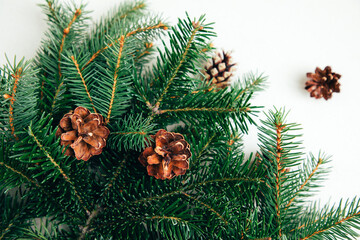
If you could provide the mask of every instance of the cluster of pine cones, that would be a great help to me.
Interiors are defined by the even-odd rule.
[[[101,154],[102,150],[106,145],[106,141],[110,133],[109,129],[105,125],[103,116],[97,113],[92,113],[87,109],[83,107],[77,107],[75,110],[65,114],[61,120],[55,136],[60,137],[60,144],[65,147],[65,155],[70,156],[74,156],[79,160],[88,161],[92,156]],[[149,175],[161,180],[174,178],[174,176],[183,175],[189,167],[189,162],[188,160],[191,156],[190,146],[181,134],[170,132],[163,129],[158,131],[155,135],[151,135],[152,141],[149,146],[143,151],[139,157],[140,163],[145,166]],[[225,88],[230,85],[231,78],[233,74],[235,64],[232,62],[232,58],[229,53],[223,51],[215,54],[206,64],[202,72],[206,82],[212,87],[215,87],[215,91]],[[332,72],[332,68],[328,66],[323,70],[316,68],[315,73],[307,73],[307,77],[311,79],[306,82],[306,90],[310,92],[311,97],[328,99],[331,98],[333,92],[340,92],[340,84],[338,81],[342,75]]]
[[[92,113],[87,109],[83,107],[78,107],[74,110],[64,115],[60,122],[56,133],[56,137],[60,138],[60,145],[64,146],[64,154],[68,156],[74,156],[79,160],[87,161],[93,156],[101,154],[103,149],[106,145],[106,141],[110,133],[109,129],[105,125],[103,116],[97,113]],[[181,134],[171,132],[161,129],[155,135],[151,135],[153,142],[140,155],[139,160],[146,168],[149,175],[161,180],[174,178],[174,176],[183,175],[189,167],[189,162],[188,160],[191,156],[190,145]],[[223,51],[222,53],[216,53],[205,66],[203,72],[206,82],[219,89],[223,89],[230,85],[230,81],[234,70],[230,54]]]

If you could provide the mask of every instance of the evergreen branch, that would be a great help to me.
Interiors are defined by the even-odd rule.
[[[280,123],[282,122],[277,122],[276,125],[276,160],[277,168],[276,175],[275,188],[276,192],[275,201],[276,213],[278,218],[279,230],[279,237],[281,240],[282,233],[281,224],[281,220],[280,215],[281,217],[280,206],[280,176],[282,168],[280,161],[282,157],[282,151],[283,149],[281,145],[282,141],[282,130],[287,126]]]
[[[1,237],[0,235],[0,240],[4,239],[5,235],[9,232],[10,228],[14,225],[14,221],[15,222],[18,217],[19,219],[20,213],[21,212],[17,213],[9,224],[2,232]]]
[[[40,93],[40,100],[43,100],[44,96],[44,88],[45,82],[44,78],[41,82]]]
[[[112,132],[109,134],[118,135],[131,135],[136,134],[140,135],[144,135],[148,134],[146,133],[142,131],[143,132]]]
[[[203,206],[210,210],[212,212],[216,214],[218,218],[222,220],[225,224],[226,225],[228,225],[228,221],[226,221],[226,219],[219,213],[209,205],[192,196],[191,196],[188,194],[183,192],[180,194],[182,194],[191,199],[199,203]]]
[[[181,188],[177,190],[173,191],[169,193],[165,193],[159,196],[157,196],[146,198],[141,199],[130,202],[130,204],[135,204],[143,202],[148,202],[161,199],[163,198],[177,194],[181,194],[185,191],[191,190],[199,186],[201,186],[214,183],[236,181],[253,182],[260,183],[264,183],[264,180],[260,179],[242,178],[223,178],[221,179],[215,179],[197,183],[192,184],[186,187]]]
[[[75,66],[80,77],[86,92],[89,99],[91,103],[93,109],[96,114],[97,112],[92,99],[86,83],[84,78],[82,74],[77,61],[74,56],[71,56],[71,58]]]
[[[246,112],[250,111],[250,109],[249,107],[237,108],[218,108],[214,107],[214,108],[209,107],[211,108],[206,107],[196,108],[186,107],[188,108],[176,109],[170,109],[158,110],[159,115],[160,114],[163,114],[169,112],[192,112],[196,111],[203,112],[216,112],[220,113],[229,112]]]
[[[146,8],[144,7],[146,6],[145,3],[141,2],[139,2],[139,4],[134,6],[134,7],[123,14],[118,18],[123,19],[127,17],[129,13],[136,11],[140,9]]]
[[[146,198],[141,199],[130,202],[130,204],[133,203],[131,204],[136,204],[144,202],[148,202],[157,200],[170,196],[174,195],[179,194],[185,189],[181,188],[180,190],[176,190],[168,193],[163,194],[159,196],[157,196]]]
[[[140,9],[144,9],[146,6],[144,2],[140,2],[137,4],[132,8],[127,10],[120,16],[119,17],[120,21],[122,19],[124,19],[131,13],[136,11]],[[117,21],[117,18],[115,17],[111,19],[111,21],[108,26],[108,29],[110,29],[115,21]],[[104,32],[105,35],[106,31],[106,29]]]
[[[194,187],[208,184],[221,182],[236,181],[252,182],[259,183],[265,183],[265,181],[261,179],[257,178],[247,178],[241,177],[243,178],[229,178],[215,179],[202,182],[190,185],[188,188],[192,188]]]
[[[113,177],[109,182],[105,188],[104,195],[108,195],[107,194],[109,190],[113,185],[113,184],[120,174],[125,165],[126,160],[124,159],[120,164],[120,166],[118,166]]]
[[[244,84],[242,84],[243,86],[242,85],[243,90],[242,90],[237,98],[248,92],[252,92],[260,90],[262,90],[265,82],[267,78],[266,75],[264,78],[263,74],[261,74],[257,77],[255,77],[255,75],[251,73],[250,73],[246,75],[245,74]]]
[[[130,32],[126,34],[126,37],[129,37],[133,35],[138,34],[138,33],[147,31],[155,29],[161,29],[166,30],[169,28],[166,25],[161,22],[160,22],[156,25],[150,26],[139,28],[137,28],[137,29]]]
[[[113,80],[112,93],[109,105],[107,118],[105,122],[108,123],[109,123],[111,112],[115,95],[116,88],[117,84],[118,72],[120,65],[122,52],[125,41],[125,37],[123,34],[120,38],[120,46],[118,54],[117,62],[116,64],[114,76]]]
[[[181,223],[185,223],[189,222],[178,217],[168,216],[154,216],[145,218],[144,219],[150,220],[161,219],[174,220]],[[132,219],[136,221],[139,219]]]
[[[153,43],[146,43],[145,45],[145,49],[136,57],[135,62],[136,62],[144,56],[151,53],[148,51],[153,47]],[[144,96],[143,97],[144,99]],[[146,102],[146,99],[145,100]]]
[[[87,219],[84,227],[82,227],[82,230],[80,235],[78,239],[79,240],[85,239],[86,235],[89,231],[91,231],[90,227],[93,220],[102,210],[102,208],[101,207],[97,207],[94,211],[93,210]]]
[[[150,142],[151,140],[150,134],[154,132],[156,125],[152,123],[150,118],[144,118],[142,114],[134,115],[131,114],[110,125],[110,135],[108,140],[110,148],[118,151],[123,148],[126,149],[133,149],[139,151],[143,150]]]
[[[47,1],[49,9],[52,15],[57,22],[58,20],[58,19],[55,13],[55,10],[52,5],[51,1]]]
[[[319,158],[318,161],[317,165],[315,167],[311,173],[305,181],[300,187],[297,191],[293,197],[288,203],[285,208],[286,211],[290,206],[291,204],[297,196],[302,189],[306,186],[309,181],[313,176],[315,174],[319,167],[323,162],[322,158]]]
[[[186,45],[185,51],[183,53],[181,57],[181,59],[178,63],[177,66],[170,79],[169,79],[165,88],[158,99],[155,104],[155,108],[159,108],[164,96],[167,92],[170,86],[177,75],[180,69],[186,58],[191,45],[194,39],[196,34],[198,31],[203,29],[203,27],[199,24],[197,24],[193,30],[192,29],[191,35]]]
[[[75,22],[77,18],[81,13],[81,9],[77,9],[74,14],[73,18],[72,19],[69,23],[67,27],[63,30],[63,34],[60,46],[58,57],[58,65],[59,77],[63,76],[62,75],[61,70],[61,57],[65,41],[66,36],[69,34],[71,26]]]
[[[64,83],[64,80],[62,80],[60,84],[58,86],[55,92],[53,100],[51,107],[51,108],[50,114],[52,115],[53,113],[54,108],[55,110],[56,101],[62,87]],[[42,84],[43,86],[44,81]],[[42,94],[44,93],[42,92],[41,92]]]
[[[212,141],[216,136],[216,133],[214,133],[205,144],[201,149],[196,157],[192,162],[191,160],[192,165],[196,166],[197,162],[200,158],[204,152],[208,147]]]
[[[313,233],[312,234],[300,239],[301,240],[305,240],[310,238],[316,235],[324,232],[329,230],[334,227],[340,224],[345,222],[346,221],[350,220],[355,217],[360,215],[360,211],[357,212],[346,217],[334,223],[330,226],[323,229],[317,231]]]
[[[29,132],[32,137],[36,143],[37,145],[46,156],[51,162],[58,170],[63,177],[65,181],[69,183],[79,201],[80,201],[81,205],[86,212],[87,213],[91,212],[86,208],[86,207],[83,200],[79,194],[74,184],[64,171],[59,165],[51,156],[37,138],[34,134],[30,126],[29,128]]]
[[[319,221],[319,220],[323,220],[331,215],[333,213],[328,213],[327,215],[321,218],[317,219],[312,222],[308,224],[304,224],[296,228],[291,229],[289,232],[293,232],[297,230],[299,230],[303,228],[305,228],[312,225],[313,224]]]
[[[10,100],[9,113],[9,121],[11,130],[11,134],[16,138],[18,137],[15,134],[15,130],[13,120],[14,122],[14,115],[13,111],[14,109],[15,95],[17,90],[18,83],[20,79],[21,76],[20,75],[22,72],[22,68],[18,68],[15,73],[15,74],[10,75],[15,79],[11,96]]]
[[[3,163],[5,162],[0,162],[0,166],[2,166],[20,176],[25,179],[30,183],[34,185],[46,194],[50,200],[52,197],[52,195],[42,186],[36,181],[25,175],[25,174],[18,170],[12,167],[7,164]],[[60,207],[61,211],[62,211],[68,215],[72,218],[74,218],[62,205],[61,203],[57,203],[56,206],[62,206]]]
[[[91,57],[81,70],[84,70],[91,62],[95,60],[96,57],[107,49],[111,47],[115,44],[119,42],[124,41],[124,36],[122,36],[117,39],[104,47],[96,51]],[[155,29],[161,29],[167,30],[167,26],[165,25],[161,22],[158,23],[158,24],[141,28],[139,28],[130,32],[125,35],[125,37],[129,37],[138,33],[147,31]]]
[[[35,181],[31,179],[23,173],[8,165],[3,162],[0,162],[0,166],[2,166],[15,173],[25,179],[29,182],[40,188],[42,187]]]

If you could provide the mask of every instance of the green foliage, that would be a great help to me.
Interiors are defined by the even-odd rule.
[[[17,136],[17,132],[22,130],[28,126],[30,122],[37,119],[39,110],[37,108],[38,100],[37,95],[39,91],[39,85],[36,80],[37,70],[33,70],[33,64],[22,59],[18,63],[15,58],[13,64],[7,59],[8,63],[0,71],[1,75],[0,76],[0,92],[1,96],[0,101],[0,134],[5,135],[7,139],[12,138],[21,137]],[[7,93],[8,98],[3,97]]]
[[[17,193],[13,194],[13,198],[7,194],[5,194],[0,192],[0,209],[2,209],[0,217],[0,239],[4,239],[5,235],[7,239],[16,239],[21,236],[23,236],[24,229],[28,228],[31,224],[27,221],[23,221],[27,216],[28,210],[24,201],[17,199],[20,195]]]
[[[49,29],[45,34],[45,40],[44,38],[35,60],[37,70],[39,70],[38,75],[38,80],[41,87],[40,94],[41,110],[59,117],[70,109],[71,105],[70,97],[69,97],[65,80],[65,76],[62,69],[63,54],[77,44],[82,41],[83,36],[86,34],[88,17],[83,5],[78,6],[61,4],[56,0],[46,0],[46,2],[41,6],[48,18]]]
[[[149,13],[143,1],[124,2],[88,30],[88,18],[85,6],[65,5],[49,0],[42,6],[49,21],[49,27],[34,63],[21,62],[7,65],[1,69],[0,92],[3,96],[0,101],[0,209],[5,209],[0,216],[0,239],[263,239],[346,239],[357,235],[353,229],[359,229],[360,202],[356,198],[338,206],[321,208],[306,202],[316,191],[328,170],[326,166],[330,159],[323,154],[304,156],[302,151],[298,124],[287,123],[285,111],[276,109],[269,112],[259,126],[259,152],[244,156],[242,137],[253,123],[259,108],[250,103],[256,92],[263,89],[266,77],[250,73],[231,86],[220,90],[204,82],[201,72],[203,63],[213,51],[210,43],[215,34],[204,16],[194,20],[188,16],[169,28],[160,17]],[[63,155],[65,150],[56,136],[57,126],[62,115],[80,105],[102,115],[111,133],[101,154],[94,156],[87,162]],[[147,170],[138,160],[140,154],[153,140],[152,135],[165,127],[181,134],[189,144],[192,156],[186,174],[164,181],[148,176]],[[152,42],[160,42],[156,52]],[[167,30],[167,38],[158,39]]]
[[[121,149],[127,150],[131,149],[139,151],[143,150],[146,146],[147,142],[151,141],[150,133],[154,134],[156,125],[150,121],[152,119],[144,118],[141,114],[137,116],[131,115],[112,124],[111,133],[109,138],[109,142],[111,148],[115,150],[123,150]]]

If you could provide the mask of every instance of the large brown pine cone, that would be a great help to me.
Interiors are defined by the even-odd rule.
[[[106,145],[106,140],[110,132],[108,128],[104,126],[103,116],[96,113],[92,113],[87,109],[83,107],[77,107],[72,114],[72,112],[65,114],[61,120],[56,133],[56,136],[61,138],[60,144],[64,146],[69,146],[66,151],[64,155],[70,156],[74,156],[79,160],[81,159],[85,161],[89,160],[90,157],[101,154],[102,150]]]
[[[211,81],[212,85],[214,85],[218,88],[222,88],[222,89],[230,85],[230,81],[233,74],[235,64],[232,63],[232,58],[230,54],[231,53],[225,52],[223,51],[222,53],[218,52],[210,59],[209,60],[205,66],[205,72],[204,70],[205,79],[207,82]]]
[[[311,79],[312,80],[307,81],[305,89],[309,92],[311,97],[316,97],[314,98],[318,99],[323,97],[326,101],[332,97],[332,93],[335,92],[340,92],[340,84],[338,81],[341,77],[341,75],[333,72],[330,66],[326,66],[322,71],[319,67],[316,68],[315,73],[307,73],[307,77]]]
[[[152,146],[148,147],[143,151],[139,157],[139,161],[146,167],[149,175],[162,180],[166,179],[170,179],[176,176],[180,175],[184,175],[189,166],[188,160],[191,156],[190,145],[184,139],[183,135],[178,133],[168,132],[162,129],[157,132],[156,135],[151,136],[155,141]]]

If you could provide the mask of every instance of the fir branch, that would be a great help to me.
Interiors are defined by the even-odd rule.
[[[333,213],[328,213],[327,215],[318,219],[317,219],[314,221],[310,223],[306,224],[303,224],[300,226],[292,229],[288,232],[293,232],[297,230],[299,230],[303,228],[306,228],[312,225],[321,220],[323,220],[330,216]]]
[[[14,83],[10,100],[9,113],[9,121],[11,130],[11,134],[16,138],[18,137],[15,134],[15,130],[13,120],[14,122],[14,114],[13,109],[14,111],[14,105],[16,92],[21,75],[22,71],[22,68],[18,68],[15,72],[15,73],[11,75],[15,80]]]
[[[59,77],[61,78],[62,75],[61,70],[61,58],[64,45],[66,36],[69,34],[72,24],[76,21],[77,17],[81,14],[81,9],[76,9],[75,13],[74,13],[73,17],[67,26],[63,31],[63,34],[59,50],[58,59],[58,65]]]
[[[86,83],[84,78],[82,74],[77,61],[74,56],[71,56],[71,58],[73,62],[80,77],[84,87],[87,95],[89,99],[93,109],[96,114],[97,112],[92,99]]]
[[[300,240],[304,240],[309,239],[314,236],[320,234],[329,230],[339,225],[356,217],[360,215],[360,211],[359,211],[355,213],[343,218],[329,226],[316,231],[313,233],[305,237],[300,239]]]
[[[118,135],[135,135],[133,134],[138,135],[144,135],[148,134],[142,131],[140,132],[112,132],[109,134]]]
[[[20,212],[18,213],[14,216],[12,220],[9,224],[2,232],[1,237],[0,235],[0,240],[4,239],[5,235],[7,234],[14,224],[14,223],[20,216]]]
[[[151,217],[146,217],[142,219],[146,220],[144,219],[149,220],[157,220],[161,219],[159,220],[163,219],[175,221],[181,223],[185,223],[189,222],[178,217],[168,216],[153,216]],[[136,221],[139,219],[132,219]]]
[[[184,192],[180,193],[187,197],[199,203],[206,208],[212,212],[227,225],[229,224],[228,222],[222,215],[209,205],[192,196],[191,196],[188,194]]]
[[[170,196],[178,194],[182,194],[183,192],[192,190],[199,186],[202,186],[210,184],[217,183],[234,182],[232,181],[239,182],[249,182],[260,183],[264,183],[264,180],[260,179],[255,179],[247,178],[243,177],[245,178],[230,178],[214,179],[196,183],[190,185],[185,187],[182,187],[177,190],[157,196],[146,198],[135,200],[131,202],[128,203],[132,204],[136,204],[144,202],[149,202],[161,199]]]
[[[47,0],[48,6],[51,13],[54,19],[58,22],[59,22],[59,21],[56,15],[55,10],[53,7],[52,2],[48,0]]]
[[[55,92],[53,100],[51,107],[51,109],[50,114],[52,115],[55,108],[57,99],[62,87],[64,84],[64,80],[61,80],[61,82],[58,86]],[[43,86],[44,81],[42,84]],[[42,94],[44,93],[42,92],[41,92]]]
[[[113,177],[108,183],[106,187],[105,186],[104,196],[106,196],[109,191],[113,186],[114,183],[119,176],[125,165],[126,160],[124,159],[116,169],[115,173],[114,173]]]
[[[255,92],[256,91],[260,91],[264,89],[266,83],[267,77],[262,74],[261,74],[258,76],[252,73],[245,74],[243,82],[241,84],[240,88],[244,89],[242,90],[237,98],[238,98],[244,94],[249,93]]]
[[[33,184],[39,188],[41,188],[41,186],[35,181],[30,178],[20,171],[19,171],[12,167],[8,165],[3,162],[0,162],[0,166],[2,166],[18,175],[27,180],[28,182]]]
[[[137,55],[139,56],[136,56],[135,62],[139,61],[140,59],[146,55],[150,54],[150,50],[153,46],[153,43],[146,43],[145,45],[145,49],[139,54]]]
[[[285,211],[289,208],[291,204],[295,199],[297,196],[303,189],[314,175],[317,171],[318,170],[320,165],[323,164],[323,159],[321,158],[319,158],[317,164],[305,181],[296,192],[293,197],[288,203],[285,207]]]
[[[123,34],[120,38],[120,47],[119,49],[117,61],[115,69],[114,77],[113,81],[112,92],[110,101],[108,111],[107,117],[105,121],[107,123],[109,123],[110,119],[111,111],[113,104],[115,93],[117,85],[118,75],[118,71],[120,67],[120,64],[122,52],[125,41],[125,37]]]
[[[144,9],[146,6],[144,2],[140,2],[137,4],[132,8],[120,16],[119,18],[122,19],[126,18],[130,13],[136,11],[140,9]],[[116,20],[116,18],[112,18],[115,20]]]
[[[0,124],[1,134],[4,134],[8,138],[18,140],[20,136],[16,132],[20,131],[28,125],[32,120],[36,120],[38,117],[38,108],[37,110],[38,98],[36,95],[38,90],[37,79],[35,78],[37,71],[31,69],[32,64],[23,58],[18,63],[15,56],[13,64],[10,62],[6,55],[7,64],[0,70],[3,74],[0,77],[0,94],[4,94],[4,98],[0,98]]]
[[[96,51],[82,68],[81,70],[83,70],[92,62],[103,52],[107,49],[111,47],[115,44],[119,42],[121,45],[121,42],[124,42],[124,36],[122,36],[120,37],[114,41],[108,44],[104,47]],[[151,30],[158,29],[162,29],[167,30],[167,27],[161,22],[158,23],[158,24],[140,28],[137,29],[127,33],[125,36],[125,37],[129,37],[138,33],[145,32]]]
[[[82,229],[81,233],[78,239],[79,240],[85,239],[86,235],[89,231],[91,231],[90,227],[92,222],[94,218],[96,218],[98,214],[102,211],[102,209],[101,207],[97,207],[94,211],[93,210],[87,219],[84,227],[81,227]]]
[[[275,203],[277,218],[278,223],[279,227],[279,238],[281,239],[282,234],[281,215],[280,204],[281,206],[280,193],[280,185],[281,185],[280,181],[280,177],[282,168],[281,164],[282,152],[283,149],[282,144],[282,132],[286,126],[286,125],[281,122],[277,122],[275,123],[276,131],[276,166],[277,166],[275,186]]]
[[[215,108],[217,107],[211,108],[204,107],[198,108],[193,108],[189,107],[187,108],[174,109],[170,109],[158,110],[159,114],[163,114],[169,112],[215,112],[219,113],[230,112],[249,112],[250,110],[250,108],[249,107],[237,108]]]
[[[42,186],[36,181],[27,176],[22,172],[2,162],[0,162],[0,166],[2,166],[20,176],[29,182],[29,183],[34,185],[48,197],[48,199],[52,199],[53,196]],[[72,218],[74,218],[74,216],[67,211],[61,203],[57,202],[53,205],[59,207],[63,212]]]
[[[44,97],[44,93],[45,79],[43,78],[42,82],[41,80],[40,94],[40,100],[42,101]]]
[[[84,212],[89,213],[90,212],[84,204],[84,201],[79,194],[74,184],[69,177],[59,165],[51,156],[37,138],[33,132],[31,127],[29,127],[29,134],[33,139],[41,150],[50,161],[58,170],[63,177],[65,181],[69,183],[79,201],[80,201],[82,208],[86,211]]]
[[[208,148],[213,139],[216,137],[216,133],[214,133],[202,147],[198,154],[197,154],[196,158],[191,161],[191,163],[194,167],[195,166],[197,165],[199,160],[203,154]]]
[[[118,121],[113,123],[109,125],[111,133],[108,140],[110,148],[118,151],[124,148],[125,150],[129,149],[133,149],[139,151],[143,150],[151,141],[150,134],[155,132],[156,125],[152,123],[150,118],[144,118],[142,114],[136,115],[131,114]]]
[[[146,5],[143,1],[142,1],[135,3],[133,7],[129,9],[126,9],[124,13],[122,13],[119,17],[115,16],[113,16],[110,20],[109,25],[108,23],[107,29],[111,29],[115,22],[119,20],[125,19],[130,15],[139,10],[141,10],[145,9]],[[106,33],[106,30],[103,32]]]
[[[130,32],[126,34],[126,37],[129,37],[136,34],[143,32],[150,31],[148,30],[160,29],[167,30],[168,28],[167,26],[160,21],[158,24],[145,27],[137,28],[137,29]]]
[[[194,25],[194,29],[191,31],[191,35],[188,41],[187,42],[184,52],[182,53],[180,61],[178,62],[176,67],[172,75],[169,80],[168,80],[166,85],[160,96],[157,100],[154,107],[159,108],[164,96],[168,91],[168,90],[178,73],[186,58],[190,48],[192,44],[196,34],[198,31],[203,29],[203,27],[199,24],[195,26]]]

